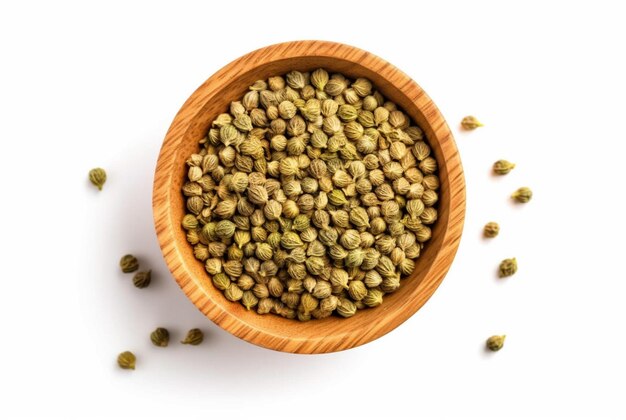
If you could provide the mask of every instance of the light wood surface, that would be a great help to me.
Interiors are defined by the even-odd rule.
[[[462,233],[465,211],[465,184],[460,158],[450,130],[436,106],[420,87],[404,73],[375,55],[347,45],[318,41],[299,41],[274,45],[254,51],[232,62],[213,75],[192,94],[177,114],[167,133],[158,159],[154,181],[153,208],[156,231],[165,260],[173,276],[189,299],[211,320],[234,335],[257,345],[276,350],[297,353],[323,353],[344,350],[369,342],[391,331],[419,310],[435,291],[445,276],[454,258]],[[185,212],[185,203],[181,190],[187,172],[185,162],[189,155],[198,150],[198,141],[205,136],[211,122],[219,113],[227,112],[229,103],[240,98],[254,81],[293,70],[308,71],[321,67],[353,77],[367,77],[385,97],[397,103],[424,131],[438,161],[441,185],[438,220],[433,229],[433,237],[426,245],[411,276],[404,280],[399,290],[385,297],[383,304],[377,308],[361,310],[350,319],[334,317],[304,323],[269,314],[261,315],[246,310],[241,304],[229,302],[218,289],[214,288],[201,262],[195,259],[180,222]]]

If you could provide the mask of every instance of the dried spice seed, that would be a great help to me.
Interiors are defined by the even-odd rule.
[[[151,341],[155,346],[162,347],[167,347],[169,342],[170,337],[169,332],[166,328],[159,327],[152,332],[150,336]]]
[[[503,175],[508,174],[511,170],[515,168],[515,164],[505,160],[497,160],[493,165],[493,172],[498,175]]]
[[[512,258],[510,259],[506,259],[501,262],[499,268],[499,277],[503,278],[504,277],[508,277],[514,275],[517,271],[517,263],[516,258]]]
[[[98,188],[98,190],[102,190],[103,186],[105,183],[107,179],[107,175],[105,170],[101,168],[95,168],[89,171],[89,178],[90,182]]]
[[[494,222],[490,222],[485,225],[483,230],[484,236],[488,238],[492,238],[496,237],[499,233],[500,228],[499,227],[498,223]]]
[[[486,342],[486,346],[489,350],[494,352],[498,351],[503,347],[506,336],[507,335],[500,335],[502,336],[495,335],[490,337],[489,337]]]
[[[532,192],[528,187],[522,187],[517,190],[511,195],[511,198],[520,203],[525,203],[529,202],[532,198],[533,193]]]
[[[126,273],[130,273],[135,271],[139,268],[139,264],[137,258],[132,255],[128,254],[128,255],[123,256],[120,261],[120,265],[122,272]]]
[[[196,328],[189,330],[186,336],[181,342],[182,344],[197,345],[201,344],[204,338],[202,331],[199,329]]]
[[[148,271],[136,273],[133,278],[133,282],[134,286],[141,289],[141,288],[145,288],[149,286],[151,282],[151,270],[148,270]]]
[[[367,295],[363,298],[363,302],[369,307],[375,307],[380,305],[383,301],[383,297],[384,293],[380,290],[371,288],[367,291]]]
[[[129,369],[134,370],[136,365],[136,357],[132,352],[128,351],[124,351],[118,355],[117,362],[120,368],[125,369]]]
[[[467,116],[463,118],[461,122],[461,126],[466,130],[472,130],[483,126],[483,124],[479,122],[477,118],[473,116]]]

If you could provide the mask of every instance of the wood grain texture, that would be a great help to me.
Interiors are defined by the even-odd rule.
[[[211,320],[234,335],[257,345],[276,350],[297,353],[323,353],[344,350],[367,343],[391,331],[415,313],[431,297],[449,269],[460,241],[465,216],[465,183],[459,154],[448,126],[433,102],[413,80],[390,64],[371,53],[343,44],[318,41],[298,41],[274,45],[254,51],[230,63],[211,77],[195,91],[180,109],[167,133],[157,162],[153,193],[153,208],[156,231],[165,260],[173,276],[189,299]],[[185,160],[198,149],[198,141],[205,136],[212,120],[219,114],[228,110],[229,103],[240,98],[254,81],[293,70],[308,71],[321,67],[353,77],[367,77],[381,93],[404,109],[424,131],[438,161],[441,185],[439,207],[439,218],[433,229],[433,239],[427,243],[412,275],[403,281],[399,290],[385,297],[384,303],[379,308],[362,310],[350,319],[334,317],[304,323],[271,315],[260,315],[247,311],[241,304],[228,302],[221,292],[214,288],[201,262],[195,259],[180,222],[185,212],[185,203],[181,190],[186,174]]]

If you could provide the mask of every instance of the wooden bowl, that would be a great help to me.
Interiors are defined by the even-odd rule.
[[[460,157],[450,130],[434,103],[410,77],[377,56],[362,50],[338,43],[315,41],[298,41],[274,45],[254,51],[232,62],[213,75],[192,94],[179,111],[167,133],[157,163],[153,193],[153,208],[156,231],[165,260],[174,277],[188,298],[211,320],[234,335],[257,345],[276,350],[297,353],[323,353],[344,350],[369,342],[391,331],[415,313],[430,297],[442,281],[452,262],[461,237],[465,211],[465,186]],[[383,95],[403,109],[424,131],[438,161],[441,186],[437,221],[433,229],[432,239],[427,243],[411,276],[403,281],[398,291],[385,296],[384,303],[377,308],[361,310],[349,320],[333,316],[325,319],[301,322],[272,315],[260,315],[226,299],[213,285],[201,262],[194,258],[192,247],[186,241],[186,235],[181,226],[181,220],[186,210],[181,188],[187,174],[185,162],[189,155],[198,150],[198,141],[205,136],[212,120],[219,114],[228,111],[230,102],[240,99],[254,81],[294,70],[309,71],[320,67],[352,77],[367,77]]]

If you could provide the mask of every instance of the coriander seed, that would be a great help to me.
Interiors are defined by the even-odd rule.
[[[502,336],[495,335],[490,337],[489,337],[486,342],[486,346],[489,350],[494,352],[498,351],[503,347],[506,336],[507,335],[500,335]]]
[[[498,223],[494,222],[490,222],[485,225],[483,230],[484,236],[488,238],[492,238],[496,237],[499,233],[500,228],[499,227]]]
[[[169,342],[170,337],[169,332],[166,328],[159,327],[151,333],[150,338],[153,344],[158,347],[167,347]]]
[[[197,345],[201,344],[204,338],[202,331],[199,329],[196,328],[189,330],[186,336],[181,342],[182,344]]]
[[[493,172],[498,175],[503,175],[508,174],[511,170],[515,168],[515,164],[510,162],[506,160],[497,160],[493,165]]]
[[[136,273],[133,278],[133,282],[134,286],[141,289],[141,288],[145,288],[149,286],[151,282],[151,270],[148,270],[148,271]]]
[[[529,202],[532,198],[532,191],[527,187],[521,187],[512,194],[511,197],[516,201],[520,203],[525,203]]]
[[[510,259],[506,259],[501,262],[499,268],[499,277],[504,278],[502,277],[507,277],[511,276],[517,272],[517,263],[516,258],[512,258]]]
[[[101,168],[95,168],[89,171],[89,178],[90,182],[98,188],[98,190],[102,190],[103,186],[105,183],[107,179],[107,175],[105,170]]]
[[[125,369],[129,369],[133,370],[135,369],[136,361],[136,357],[132,352],[128,351],[124,351],[118,355],[117,362],[120,368]]]
[[[132,255],[129,254],[122,257],[120,261],[120,265],[122,272],[126,273],[130,273],[135,271],[139,268],[139,264],[137,258]]]
[[[467,116],[463,118],[461,122],[461,126],[466,130],[472,130],[483,126],[483,124],[479,122],[477,118],[473,116]]]

